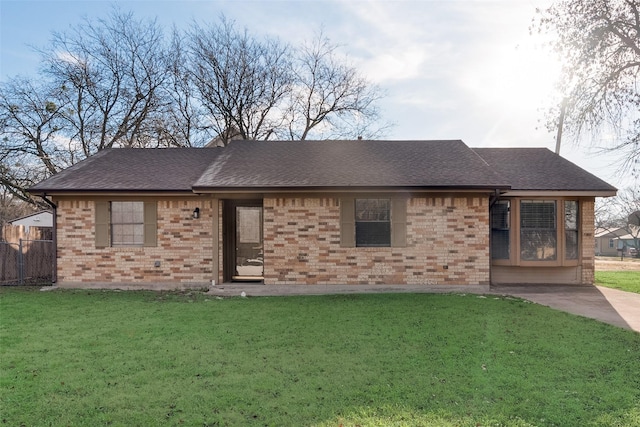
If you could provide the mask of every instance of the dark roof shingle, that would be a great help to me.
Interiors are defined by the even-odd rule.
[[[387,187],[470,188],[508,187],[508,182],[496,173],[478,156],[461,141],[352,141],[233,141],[207,169],[194,185],[195,190],[250,188],[322,188]]]
[[[115,148],[102,151],[53,176],[29,189],[33,193],[76,191],[84,192],[99,191],[190,191],[194,183],[219,152],[216,148],[179,148],[157,149],[127,148]]]
[[[473,148],[493,169],[506,178],[513,190],[580,191],[616,191],[616,188],[562,157],[545,148]]]
[[[583,191],[615,191],[614,187],[568,161],[543,148],[469,148],[460,140],[438,141],[234,141],[226,148],[112,149],[104,150],[28,189],[35,194],[85,192],[190,192],[252,190],[256,191],[321,189],[325,190],[366,189],[489,189]]]

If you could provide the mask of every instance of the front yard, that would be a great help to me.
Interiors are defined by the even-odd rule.
[[[640,426],[640,334],[512,298],[469,295],[397,294],[219,299],[197,293],[70,291],[41,291],[4,287],[0,292],[0,424],[9,426],[30,425],[191,425],[436,426]]]
[[[595,284],[599,286],[604,286],[630,292],[640,293],[640,259],[636,258],[626,258],[622,259],[615,257],[596,257],[595,266],[596,266],[595,277]]]

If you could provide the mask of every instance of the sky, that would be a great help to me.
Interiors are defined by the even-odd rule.
[[[189,27],[194,21],[200,24],[217,21],[221,14],[256,36],[270,36],[295,45],[311,39],[321,31],[340,47],[338,52],[367,79],[381,88],[386,95],[379,103],[382,116],[394,126],[387,132],[386,139],[460,139],[472,147],[544,147],[555,151],[556,135],[544,126],[545,112],[556,100],[554,83],[558,76],[559,64],[545,43],[549,40],[529,31],[537,8],[546,8],[550,2],[543,0],[395,0],[376,1],[354,0],[333,1],[325,0],[204,0],[64,1],[0,0],[0,81],[19,75],[34,75],[38,68],[39,56],[32,47],[46,48],[53,31],[63,32],[82,22],[83,16],[92,19],[106,16],[116,4],[124,12],[133,12],[136,17],[156,19],[165,29]],[[594,144],[584,143],[579,146],[565,138],[559,154],[620,189],[632,185],[630,174],[619,174],[620,157],[604,154]]]

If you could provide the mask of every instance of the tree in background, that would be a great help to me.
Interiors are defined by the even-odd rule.
[[[620,191],[615,197],[607,198],[600,198],[596,200],[595,215],[595,223],[596,229],[611,232],[622,229],[624,233],[630,235],[633,240],[633,247],[640,250],[640,189],[636,188],[628,188]],[[636,252],[636,257],[640,257],[640,253]]]
[[[62,111],[66,121],[65,134],[68,144],[78,150],[82,157],[87,157],[103,149],[116,146],[131,147],[146,147],[156,145],[156,132],[153,119],[161,114],[164,100],[159,96],[168,76],[168,71],[163,32],[155,21],[135,20],[132,14],[113,12],[108,19],[87,20],[67,33],[54,33],[52,44],[43,55],[43,61],[45,77],[53,86],[61,88],[66,101],[66,107]]]
[[[211,127],[217,135],[221,135],[224,145],[228,143],[229,139],[226,133],[233,129],[243,139],[267,140],[272,136],[276,128],[282,127],[284,119],[282,107],[288,93],[292,91],[292,81],[289,48],[275,39],[266,38],[262,40],[249,35],[247,31],[237,31],[232,21],[228,21],[223,17],[218,24],[203,26],[194,23],[187,36],[189,62],[187,71],[192,78],[197,91],[195,96],[206,112]]]
[[[336,139],[362,136],[368,139],[377,137],[384,131],[384,127],[377,127],[372,125],[380,118],[376,103],[381,97],[380,89],[372,85],[361,76],[354,67],[345,63],[336,56],[336,47],[321,31],[312,42],[307,42],[295,51],[292,71],[295,90],[291,91],[288,101],[287,126],[281,139],[305,140],[318,135]]]
[[[205,25],[193,24],[189,31],[181,32],[174,28],[168,38],[156,21],[139,19],[115,9],[107,18],[94,20],[88,19],[66,32],[54,32],[51,45],[41,51],[41,70],[37,79],[15,78],[0,84],[0,184],[9,199],[37,204],[25,190],[31,185],[104,149],[115,147],[141,147],[145,148],[203,146],[216,137],[225,146],[232,137],[263,140],[269,139],[352,138],[362,135],[379,135],[384,127],[374,128],[379,117],[375,103],[380,97],[379,91],[337,56],[335,47],[321,34],[313,44],[298,49],[271,38],[257,38],[221,16],[217,23]]]
[[[633,169],[636,174],[640,165],[640,91],[639,87],[640,67],[640,3],[636,0],[564,0],[555,3],[547,9],[539,12],[535,26],[537,30],[554,36],[553,46],[563,62],[560,84],[561,93],[564,98],[560,106],[552,109],[549,114],[548,128],[556,130],[559,116],[564,118],[563,129],[577,139],[590,132],[596,138],[611,131],[617,135],[614,139],[605,143],[605,149],[618,151],[621,155],[623,169]]]

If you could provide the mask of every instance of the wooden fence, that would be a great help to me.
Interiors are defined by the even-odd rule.
[[[3,240],[0,244],[0,285],[34,285],[51,284],[54,276],[55,254],[54,243],[51,239],[51,230],[30,226],[28,230],[23,226],[17,226],[5,225],[2,229],[2,236]]]

